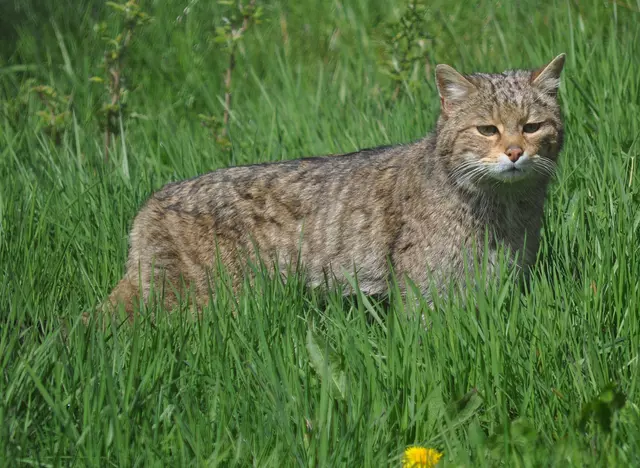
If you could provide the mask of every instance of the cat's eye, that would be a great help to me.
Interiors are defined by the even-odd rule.
[[[481,126],[477,126],[477,128],[478,132],[485,136],[491,136],[495,135],[499,133],[499,131],[497,127],[493,125],[483,125]]]
[[[523,132],[526,133],[534,133],[539,130],[542,124],[541,122],[537,122],[535,123],[528,123],[523,126]]]

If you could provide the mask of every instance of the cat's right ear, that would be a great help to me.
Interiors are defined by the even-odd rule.
[[[476,92],[477,88],[472,83],[450,66],[445,64],[440,64],[436,66],[436,81],[441,103],[441,111],[445,114],[451,111],[452,107],[465,101],[470,96]]]
[[[532,85],[540,89],[549,94],[554,95],[556,94],[560,84],[560,77],[565,61],[566,56],[563,52],[555,58],[548,64],[532,73],[531,80]]]

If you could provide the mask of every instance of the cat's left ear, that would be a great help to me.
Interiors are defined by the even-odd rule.
[[[532,73],[531,82],[532,86],[539,88],[546,93],[556,95],[560,84],[560,77],[565,61],[566,56],[563,52],[555,58],[548,64]]]
[[[436,82],[441,101],[441,108],[442,112],[445,116],[450,112],[452,108],[462,103],[477,91],[477,88],[466,78],[449,65],[439,63],[436,67]]]

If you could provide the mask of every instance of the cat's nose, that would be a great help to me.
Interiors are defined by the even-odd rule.
[[[511,145],[506,149],[505,153],[511,161],[515,163],[522,155],[524,151],[523,150],[520,146],[515,145]]]

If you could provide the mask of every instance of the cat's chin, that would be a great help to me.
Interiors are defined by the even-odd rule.
[[[532,178],[533,172],[531,169],[520,169],[513,167],[508,167],[506,168],[499,168],[493,169],[490,173],[491,178],[497,181],[508,183],[515,183]]]

